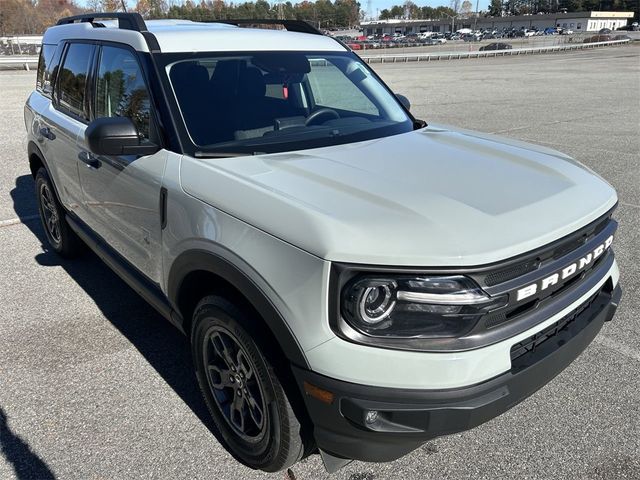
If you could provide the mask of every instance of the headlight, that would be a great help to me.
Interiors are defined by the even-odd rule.
[[[472,279],[455,274],[454,276],[423,276],[357,277],[344,286],[341,296],[341,312],[343,317],[352,327],[365,334],[378,337],[419,338],[441,338],[461,336],[471,330],[483,314],[506,303],[506,296],[492,297],[485,293]]]

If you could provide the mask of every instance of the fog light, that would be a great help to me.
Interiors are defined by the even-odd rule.
[[[378,411],[374,411],[372,410],[373,411],[368,411],[365,416],[365,422],[367,425],[371,425],[375,423],[378,419],[379,414]]]

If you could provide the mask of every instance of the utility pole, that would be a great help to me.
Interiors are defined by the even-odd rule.
[[[447,17],[449,17],[451,20],[451,33],[454,33],[455,31],[455,19],[457,15],[449,15],[445,13],[444,15]]]
[[[476,7],[475,16],[474,27],[474,31],[477,31],[477,24],[479,13],[479,0],[476,0]]]

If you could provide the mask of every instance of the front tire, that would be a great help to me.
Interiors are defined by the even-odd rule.
[[[82,242],[68,224],[65,217],[65,211],[57,198],[53,184],[45,168],[40,168],[36,175],[35,180],[39,214],[49,246],[60,255],[66,258],[72,258],[77,256],[82,250],[83,246]]]
[[[250,316],[245,310],[221,297],[208,296],[201,301],[194,311],[191,336],[193,359],[199,385],[224,445],[233,456],[248,467],[273,472],[288,468],[299,460],[304,452],[300,423],[273,368],[244,326],[250,326]]]

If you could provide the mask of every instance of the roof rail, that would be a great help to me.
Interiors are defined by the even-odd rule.
[[[323,35],[322,32],[307,22],[302,20],[267,19],[225,19],[223,20],[204,20],[205,23],[221,23],[239,26],[244,25],[282,25],[287,31],[311,34],[319,35]]]
[[[127,12],[105,12],[103,13],[92,13],[84,14],[62,18],[58,21],[56,25],[64,25],[76,23],[92,23],[96,20],[101,19],[114,19],[118,20],[118,28],[123,29],[141,32],[146,32],[147,28],[142,16],[136,12],[125,13]]]

